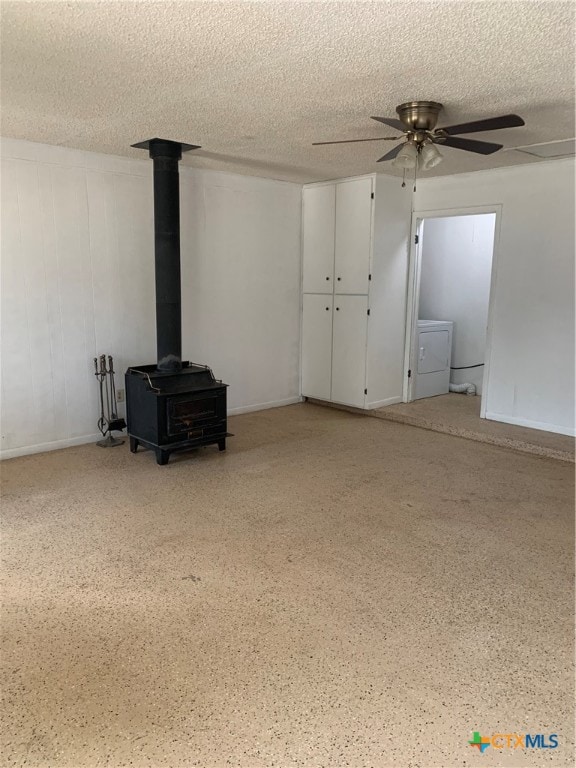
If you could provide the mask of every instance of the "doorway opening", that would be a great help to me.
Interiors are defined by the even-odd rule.
[[[410,273],[410,298],[407,322],[406,368],[404,402],[413,403],[421,412],[442,420],[484,417],[486,410],[484,400],[488,387],[490,340],[490,300],[494,279],[494,255],[499,211],[493,209],[461,212],[444,211],[415,214],[415,234]]]

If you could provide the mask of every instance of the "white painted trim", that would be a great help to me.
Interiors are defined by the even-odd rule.
[[[98,433],[74,438],[66,439],[45,443],[0,451],[0,460],[5,460],[38,453],[53,451],[95,442],[103,437]],[[228,415],[237,415],[250,412],[280,407],[297,403],[302,402],[303,398],[299,396],[288,398],[288,399],[240,407],[228,410]],[[127,439],[127,435],[122,434],[118,434],[119,437]]]
[[[304,288],[304,186],[302,186],[300,193],[300,256],[299,263],[300,267],[299,292],[299,317],[298,362],[299,366],[298,377],[298,390],[302,398],[302,377],[303,331],[303,310]]]
[[[374,181],[377,174],[374,173],[370,174],[364,174],[356,176],[350,177],[336,178],[323,180],[321,181],[304,183],[302,188],[307,188],[323,186],[339,183],[346,182],[354,181],[367,178],[372,178]]]
[[[403,389],[403,402],[411,402],[413,398],[413,387],[414,377],[408,377],[408,371],[413,368],[412,359],[416,343],[415,337],[416,333],[420,283],[421,248],[422,242],[422,219],[417,218],[417,213],[413,211],[410,232],[408,267],[407,302],[407,311],[406,320]],[[415,243],[417,234],[419,243]]]
[[[303,396],[295,396],[293,397],[278,401],[272,401],[265,403],[243,406],[227,410],[229,416],[238,415],[251,412],[281,407],[298,403],[303,401]]]
[[[366,410],[370,410],[388,406],[396,404],[403,402],[403,396],[396,396],[394,397],[386,398],[386,399],[369,403],[365,407]]]
[[[102,435],[99,433],[89,435],[85,435],[80,437],[63,439],[56,441],[4,450],[0,451],[0,460],[4,460],[39,453],[48,452],[95,442],[102,439]],[[127,439],[126,435],[118,433],[118,436]]]
[[[574,156],[563,156],[565,157],[540,159],[535,157],[534,160],[523,160],[522,162],[494,168],[485,168],[474,171],[466,171],[449,174],[437,174],[433,176],[428,175],[426,178],[418,179],[418,185],[424,185],[439,179],[452,179],[456,178],[460,181],[462,177],[475,177],[479,175],[492,174],[505,175],[507,172],[528,170],[532,166],[536,164],[542,164],[574,162]],[[501,151],[508,151],[515,150],[515,147],[508,147]]]
[[[370,240],[369,251],[368,276],[374,272],[374,249],[375,227],[376,181],[376,175],[371,173],[371,201],[370,224]],[[365,392],[368,384],[368,352],[370,332],[369,325],[369,318],[371,295],[370,287],[374,288],[369,278],[368,280],[367,293],[361,295],[366,295],[367,303],[366,332],[364,350],[364,386]],[[364,410],[368,407],[366,401],[368,396],[364,395]]]
[[[426,219],[455,217],[471,215],[495,214],[495,224],[487,325],[485,355],[480,411],[480,418],[486,418],[486,403],[492,355],[493,321],[500,248],[500,235],[503,205],[499,202],[489,205],[475,206],[441,209],[431,209],[413,210],[412,217],[409,263],[408,302],[406,324],[406,336],[403,402],[411,402],[413,398],[413,389],[415,377],[408,378],[408,370],[415,367],[416,333],[417,327],[420,286],[422,235],[422,222]],[[414,243],[416,234],[418,234],[418,244]]]
[[[269,182],[274,185],[278,184],[301,187],[303,186],[303,182],[284,179],[267,176],[260,176],[253,174],[244,174],[220,169],[220,170],[180,164],[179,169],[180,174],[187,175],[194,177],[202,176],[210,178],[214,174],[221,176],[235,177],[237,180],[256,179],[262,182]]]
[[[487,402],[489,390],[489,380],[492,363],[493,337],[494,335],[494,304],[496,293],[496,289],[500,258],[500,237],[502,214],[502,204],[496,206],[493,248],[487,321],[485,350],[480,409],[480,418],[486,418]]]
[[[72,147],[34,142],[22,139],[0,136],[0,158],[52,165],[65,165],[91,171],[152,178],[152,169],[149,159],[138,150],[131,154],[120,155],[81,149]],[[178,167],[180,174],[193,176],[217,174],[221,176],[234,177],[241,180],[257,178],[261,181],[302,187],[304,182],[254,174],[245,174],[224,170],[189,166],[182,164]],[[45,151],[47,147],[52,153],[52,157],[40,157],[38,151]],[[102,162],[109,163],[107,167],[103,166]],[[124,169],[130,165],[129,171]]]
[[[413,211],[413,215],[419,219],[430,218],[440,218],[457,217],[471,215],[492,214],[498,214],[502,208],[502,203],[495,203],[491,205],[472,206],[442,209],[423,209]]]
[[[484,417],[488,420],[500,422],[532,429],[566,435],[572,437],[576,437],[576,429],[571,429],[566,427],[548,423],[534,421],[527,419],[509,416],[504,414],[495,413],[491,412],[487,412]]]

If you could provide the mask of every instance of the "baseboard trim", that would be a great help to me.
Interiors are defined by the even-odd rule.
[[[103,437],[98,433],[72,438],[68,438],[34,445],[2,450],[0,452],[0,460],[5,460],[39,453],[53,451],[95,442]],[[228,410],[228,415],[235,415],[290,405],[301,402],[303,398],[299,396],[288,398],[288,399],[240,407]],[[128,437],[120,434],[118,436]]]
[[[492,412],[486,412],[485,419],[501,422],[532,429],[556,433],[566,435],[572,437],[576,437],[576,430],[554,424],[539,422]]]
[[[369,403],[365,406],[367,410],[371,410],[392,405],[402,403],[402,396],[397,396],[395,397],[387,398],[383,400]]]
[[[229,416],[240,415],[246,413],[291,405],[302,402],[303,398],[300,396],[296,396],[287,399],[275,401],[271,401],[264,403],[245,406],[229,409],[228,414]]]
[[[103,437],[99,432],[95,434],[87,435],[74,438],[70,438],[38,444],[0,451],[0,460],[4,460],[39,453],[57,450],[95,442]]]
[[[320,400],[315,398],[307,397],[307,400],[310,404],[322,407],[326,407],[345,412],[361,415],[366,415],[366,409],[339,403],[332,401],[328,401]]]
[[[331,407],[355,413],[364,413],[367,411],[372,410],[391,405],[397,404],[402,402],[402,397],[398,396],[366,404],[366,407],[359,407],[333,401],[326,401],[311,397],[307,397],[307,400],[312,404]]]

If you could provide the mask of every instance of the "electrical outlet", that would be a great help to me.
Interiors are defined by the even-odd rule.
[[[117,399],[116,397],[118,403],[126,401],[125,400],[125,390],[123,389],[118,389],[116,393],[117,397]]]

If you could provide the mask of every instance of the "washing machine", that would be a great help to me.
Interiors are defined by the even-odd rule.
[[[453,321],[427,320],[419,320],[417,332],[417,358],[414,399],[418,399],[445,394],[449,392]]]

